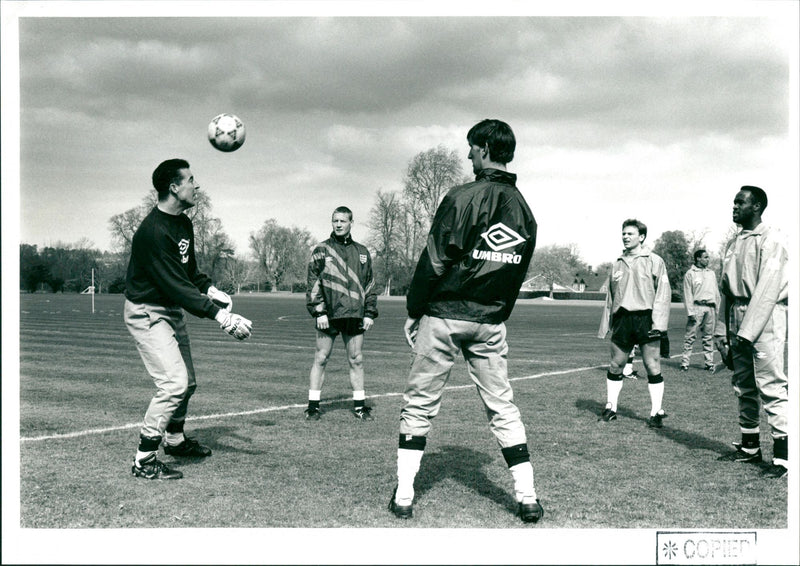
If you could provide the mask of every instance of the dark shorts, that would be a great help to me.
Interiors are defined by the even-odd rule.
[[[640,311],[628,311],[621,308],[613,316],[611,327],[612,334],[611,341],[624,351],[631,351],[635,345],[643,345],[652,342],[661,340],[660,334],[651,334],[652,324],[652,310]]]
[[[343,318],[341,319],[329,319],[329,328],[320,331],[330,336],[334,337],[340,334],[351,336],[356,335],[363,334],[365,331],[363,327],[363,318]]]

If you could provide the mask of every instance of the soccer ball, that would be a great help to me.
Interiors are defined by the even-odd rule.
[[[244,124],[238,117],[232,114],[223,113],[217,116],[210,121],[208,128],[208,137],[209,141],[214,148],[224,152],[231,152],[236,150],[243,145],[246,135]]]

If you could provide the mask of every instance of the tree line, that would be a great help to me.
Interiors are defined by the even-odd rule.
[[[457,152],[440,145],[419,153],[410,160],[403,175],[401,191],[378,190],[369,213],[366,243],[373,255],[373,266],[376,283],[385,294],[405,295],[418,258],[422,250],[438,204],[450,188],[473,180],[463,170],[462,161]],[[279,225],[275,219],[267,219],[259,229],[250,233],[248,253],[238,253],[219,219],[213,215],[211,200],[202,190],[198,190],[197,204],[186,212],[194,223],[196,253],[199,268],[210,276],[218,287],[229,292],[284,290],[304,293],[306,287],[307,262],[315,241],[308,230]],[[111,217],[108,222],[113,251],[98,251],[86,239],[74,244],[59,243],[39,250],[36,245],[20,244],[20,289],[25,291],[80,292],[89,287],[94,269],[95,292],[119,293],[124,291],[125,277],[133,235],[143,219],[157,203],[156,193],[152,190],[139,205]],[[535,278],[551,288],[555,284],[569,287],[585,278],[606,279],[612,262],[590,267],[581,259],[577,243],[561,245],[540,246],[535,250],[527,278]],[[677,230],[664,232],[654,243],[653,250],[666,261],[674,301],[681,298],[683,275],[691,265],[693,252],[703,246],[704,233],[686,233]],[[721,250],[707,250],[712,258],[712,267],[718,267]],[[727,236],[735,234],[733,227]]]

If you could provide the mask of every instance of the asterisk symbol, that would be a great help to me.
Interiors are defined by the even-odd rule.
[[[668,541],[664,544],[663,549],[665,557],[670,558],[670,559],[674,558],[677,554],[678,549],[676,544],[672,541]]]

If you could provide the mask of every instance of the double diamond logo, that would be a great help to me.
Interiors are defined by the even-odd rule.
[[[491,227],[481,235],[493,251],[500,251],[514,246],[525,241],[518,233],[501,223],[497,223]]]

